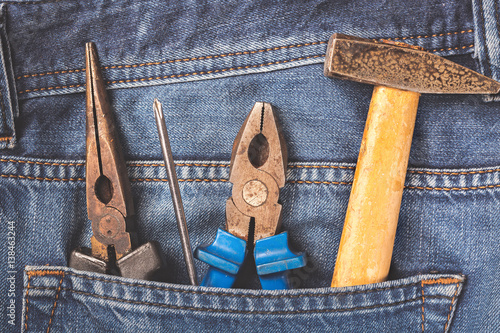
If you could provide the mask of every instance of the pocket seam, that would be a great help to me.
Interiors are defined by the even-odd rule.
[[[457,298],[459,287],[459,283],[457,283],[456,286],[454,295],[451,300],[450,308],[449,308],[450,310],[448,314],[446,324],[445,322],[444,333],[448,332],[447,331],[447,329],[450,323],[451,318],[451,314],[453,311],[453,306]]]
[[[57,306],[58,301],[60,293],[62,288],[62,284],[65,276],[64,272],[62,272],[62,276],[59,282],[59,284],[56,293],[55,299],[51,313],[46,333],[50,333],[50,331]]]
[[[25,296],[26,300],[25,313],[25,325],[24,323],[25,332],[29,331],[28,330],[28,315],[29,297],[30,282],[32,274],[28,274],[28,278],[26,292]]]
[[[176,288],[151,286],[139,283],[131,283],[120,281],[115,281],[102,278],[91,277],[71,272],[57,271],[52,272],[43,270],[27,271],[29,277],[32,275],[38,276],[43,275],[55,275],[59,276],[70,275],[81,278],[98,281],[117,284],[132,287],[140,287],[155,290],[173,292],[188,293],[198,295],[220,296],[246,298],[295,298],[313,295],[317,297],[328,297],[342,295],[353,295],[362,293],[383,291],[402,288],[421,284],[441,284],[462,283],[464,281],[457,278],[446,278],[430,279],[402,285],[399,285],[382,288],[376,288],[372,289],[341,292],[333,292],[322,294],[314,294],[308,293],[289,295],[254,295],[248,294],[244,295],[225,292],[219,293],[215,292],[188,290],[184,290]],[[37,289],[39,288],[33,287],[31,289]]]
[[[138,305],[155,306],[176,310],[188,310],[206,312],[225,313],[248,314],[277,315],[296,314],[319,313],[328,313],[345,312],[389,307],[396,306],[417,301],[421,299],[420,297],[397,302],[360,307],[336,309],[315,309],[307,310],[285,311],[247,311],[241,310],[219,309],[192,307],[171,305],[153,302],[146,302],[131,300],[108,296],[106,296],[80,291],[69,288],[61,288],[61,290],[74,293],[98,298],[111,301],[115,301]],[[452,297],[439,295],[427,296],[431,299],[452,299]],[[56,290],[56,287],[33,287],[30,289],[41,290]]]
[[[424,281],[421,281],[421,285],[422,303],[422,308],[421,306],[422,314],[422,325],[421,323],[422,332],[424,332],[425,328],[425,314],[424,305],[425,301],[424,292]]]

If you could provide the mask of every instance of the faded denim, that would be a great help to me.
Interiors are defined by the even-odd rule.
[[[388,38],[415,44],[497,79],[499,71],[498,5],[495,1],[438,0],[416,1],[316,1],[292,2],[250,1],[144,1],[64,0],[16,1],[3,1],[0,14],[0,227],[2,265],[7,266],[9,226],[15,225],[15,326],[8,325],[6,307],[2,306],[1,331],[48,332],[211,332],[215,331],[270,332],[306,331],[327,332],[500,332],[500,249],[498,245],[500,184],[500,111],[494,96],[455,96],[423,95],[419,107],[389,281],[380,284],[336,289],[329,287],[372,89],[365,84],[324,78],[322,69],[327,40],[335,31],[370,38]],[[309,265],[291,274],[295,291],[261,291],[250,262],[233,290],[189,286],[154,122],[152,99],[159,98],[163,104],[193,246],[212,241],[218,228],[224,225],[224,205],[232,190],[227,174],[233,140],[256,100],[274,104],[287,141],[289,160],[287,183],[282,191],[283,224],[294,250],[307,252]],[[85,207],[85,101],[84,44],[90,40],[97,45],[131,179],[140,241],[155,240],[161,244],[171,270],[169,283],[147,282],[66,269],[68,255],[75,247],[90,244],[91,229]],[[7,282],[0,284],[2,305],[10,301]],[[197,261],[199,281],[208,267]],[[10,276],[2,266],[0,277],[3,282]]]

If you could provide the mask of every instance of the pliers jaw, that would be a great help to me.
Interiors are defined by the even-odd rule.
[[[254,106],[252,110],[247,117],[237,136],[233,145],[229,180],[233,184],[232,197],[227,200],[226,207],[226,228],[229,233],[248,241],[250,223],[251,219],[255,219],[254,241],[274,235],[279,228],[281,217],[281,206],[278,202],[280,189],[285,184],[287,160],[287,152],[284,139],[271,104],[258,102]]]

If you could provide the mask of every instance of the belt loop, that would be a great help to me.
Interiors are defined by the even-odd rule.
[[[499,4],[499,0],[473,0],[474,30],[475,57],[478,63],[480,72],[485,75],[494,79],[500,82],[500,53]],[[500,101],[500,96],[488,95],[483,99],[486,101]]]
[[[0,7],[0,149],[9,148],[13,148],[16,141],[16,136],[14,122],[14,118],[19,115],[18,103],[17,99],[14,73],[12,63],[10,48],[7,37],[6,22],[6,5],[3,3]]]

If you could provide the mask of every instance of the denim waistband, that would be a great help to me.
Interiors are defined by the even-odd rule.
[[[472,10],[468,1],[427,1],[401,6],[400,1],[388,1],[378,4],[365,0],[347,3],[315,0],[284,5],[266,1],[237,2],[233,1],[223,3],[206,1],[171,2],[143,1],[136,3],[127,1],[108,3],[104,1],[31,1],[9,2],[9,37],[16,54],[23,56],[14,58],[19,97],[23,99],[44,96],[82,92],[84,88],[84,61],[81,50],[85,41],[96,41],[109,89],[156,85],[275,70],[323,62],[327,42],[332,33],[339,32],[373,38],[386,38],[416,44],[443,56],[473,52],[474,40]],[[37,26],[36,32],[30,31],[30,26]],[[168,21],[163,17],[169,12]]]

